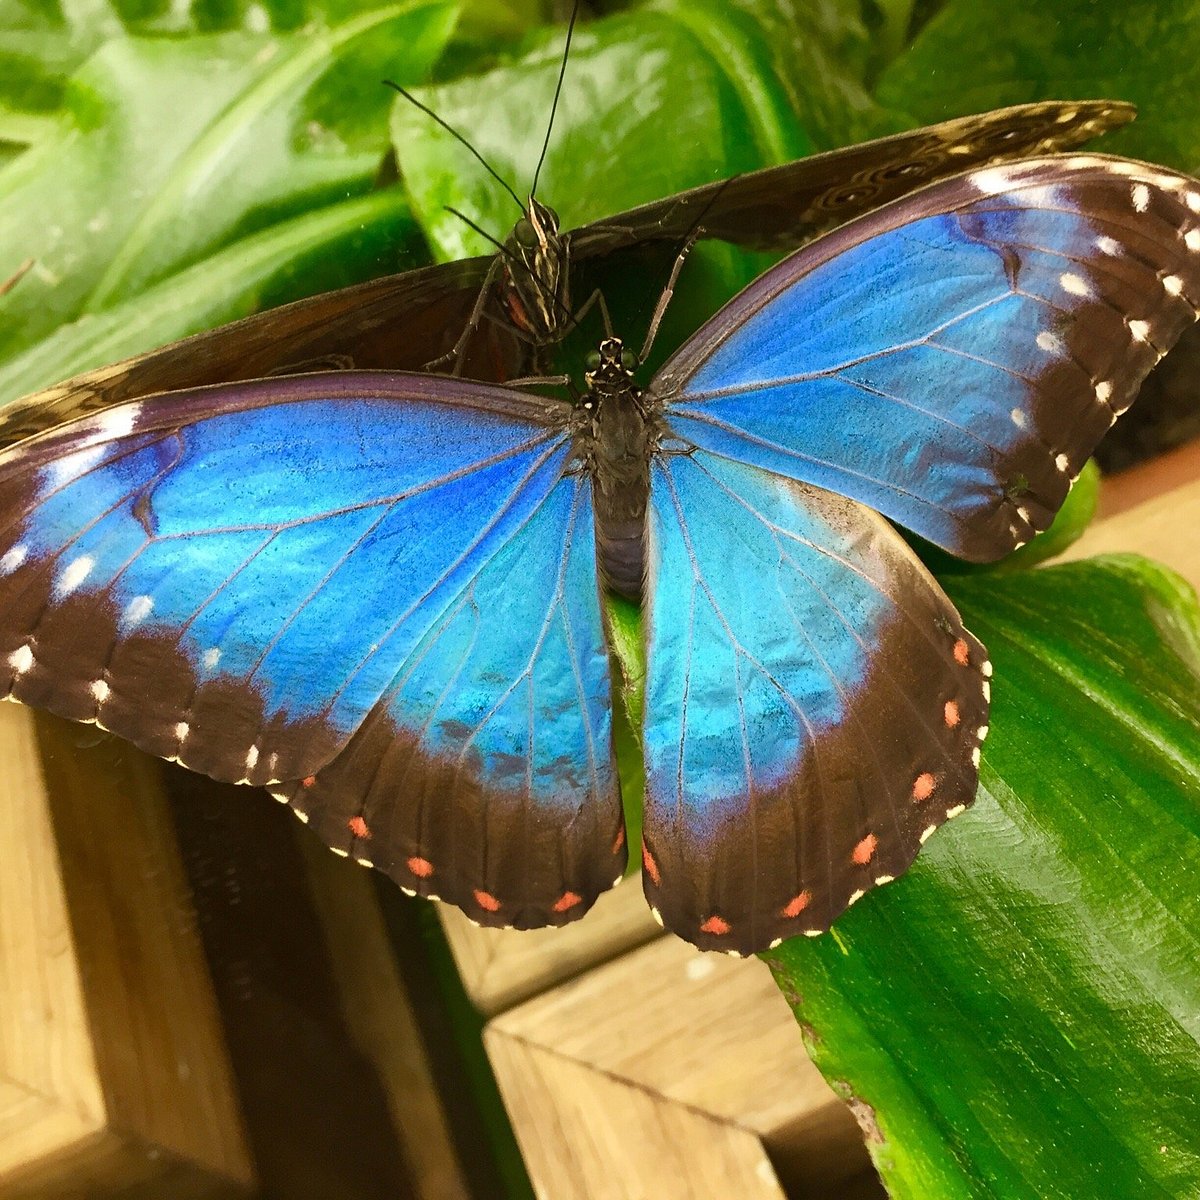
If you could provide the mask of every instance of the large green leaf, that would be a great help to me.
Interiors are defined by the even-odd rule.
[[[1107,142],[1105,148],[1192,171],[1200,162],[1200,129],[1192,100],[1200,91],[1200,4],[1195,1],[1129,0],[1119,3],[1070,0],[1049,4],[1035,0],[953,0],[929,23],[907,53],[884,74],[878,90],[878,99],[927,123],[949,117],[1043,98],[1110,97],[1136,102],[1140,119]]]
[[[86,370],[125,358],[306,294],[342,286],[393,270],[396,262],[415,257],[424,248],[400,189],[392,187],[315,210],[251,235],[117,305],[66,324],[0,366],[0,405]]]
[[[176,40],[117,38],[105,44],[70,81],[70,120],[0,171],[0,246],[15,262],[0,262],[0,275],[30,256],[37,265],[0,303],[0,357],[26,349],[68,320],[109,309],[254,232],[370,189],[386,142],[385,116],[391,95],[374,80],[368,89],[351,88],[335,106],[324,81],[347,70],[358,76],[365,45],[373,56],[387,53],[393,71],[406,79],[423,75],[450,35],[457,10],[453,3],[432,0],[369,12],[336,28],[283,36],[225,34]]]
[[[538,193],[556,208],[568,228],[730,173],[798,157],[812,147],[791,113],[784,90],[772,73],[769,46],[755,23],[704,0],[695,4],[674,3],[613,17],[578,28]],[[532,183],[562,61],[562,29],[539,33],[534,48],[511,64],[417,93],[420,99],[468,137],[485,159],[523,196]],[[401,99],[394,109],[393,134],[401,171],[437,257],[447,260],[492,251],[489,243],[445,209],[454,205],[495,236],[504,237],[519,214],[512,199],[488,177],[468,151]]]
[[[988,643],[994,665],[992,731],[984,752],[982,792],[975,806],[932,839],[908,874],[847,914],[828,938],[790,941],[768,957],[796,1012],[813,1058],[859,1113],[873,1156],[893,1196],[909,1198],[981,1197],[1178,1199],[1200,1195],[1200,617],[1193,592],[1174,575],[1144,560],[1123,556],[999,576],[954,579],[949,586],[970,627]]]

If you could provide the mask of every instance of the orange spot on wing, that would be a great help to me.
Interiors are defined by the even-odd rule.
[[[865,865],[869,863],[874,855],[878,844],[878,838],[873,834],[868,834],[854,847],[851,857],[853,862],[858,865]]]
[[[372,835],[370,830],[365,820],[362,816],[354,816],[348,822],[348,827],[355,837],[362,839],[370,839]]]
[[[812,899],[811,892],[804,890],[796,896],[781,910],[784,917],[789,918],[794,918],[799,916],[807,907]]]
[[[700,927],[701,932],[717,935],[723,935],[729,933],[731,929],[731,925],[718,915],[714,914],[702,923]]]
[[[406,864],[411,873],[421,878],[427,878],[433,875],[434,871],[433,864],[424,858],[414,856],[407,860]]]
[[[965,640],[960,639],[956,641],[953,650],[953,655],[956,662],[963,667],[969,665],[969,645]]]
[[[619,852],[624,845],[625,841],[625,831],[623,827],[618,830],[612,846],[612,853],[615,854]]]
[[[661,880],[658,866],[648,848],[643,844],[642,858],[644,868],[655,886],[660,885]]]
[[[933,794],[936,784],[935,776],[931,773],[925,772],[915,778],[912,791],[912,799],[916,801],[925,801]]]
[[[303,779],[301,786],[305,788],[310,788],[316,783],[316,776],[310,776]]]
[[[476,889],[473,893],[475,899],[479,906],[489,912],[493,913],[499,910],[501,906],[500,901],[490,894],[481,890]]]
[[[554,912],[559,913],[565,912],[576,906],[582,902],[582,896],[573,892],[567,891],[556,901],[552,907]]]
[[[960,718],[959,706],[955,700],[946,701],[944,708],[944,717],[947,727],[953,729],[959,724]]]

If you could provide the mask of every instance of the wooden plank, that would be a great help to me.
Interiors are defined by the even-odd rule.
[[[640,877],[635,875],[599,897],[593,909],[581,920],[565,927],[527,931],[483,928],[472,923],[460,910],[449,905],[439,905],[439,916],[465,988],[473,1003],[485,1014],[494,1014],[615,956],[660,936],[662,931],[653,920],[642,892]]]
[[[0,710],[0,982],[0,1181],[5,1196],[136,1196],[142,1187],[182,1196],[247,1196],[255,1177],[242,1132],[220,1026],[154,763],[95,731],[5,705]]]
[[[786,1159],[788,1178],[829,1188],[856,1176],[869,1165],[856,1123],[806,1057],[791,1013],[762,962],[703,955],[678,939],[665,937],[644,946],[491,1020],[484,1038],[535,1186],[543,1196],[591,1198],[659,1194],[680,1194],[778,1197],[783,1194],[767,1153]],[[677,1180],[700,1181],[690,1190]]]
[[[470,1193],[454,1147],[447,1111],[438,1090],[414,1009],[395,962],[369,873],[354,863],[331,854],[307,829],[293,822],[321,923],[348,1031],[356,1053],[374,1067],[390,1110],[395,1136],[402,1148],[418,1200],[461,1200]]]

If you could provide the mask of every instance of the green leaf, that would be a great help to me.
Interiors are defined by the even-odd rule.
[[[65,322],[112,307],[261,229],[370,189],[386,144],[385,117],[392,95],[381,86],[346,94],[335,122],[322,80],[360,62],[365,44],[373,56],[388,54],[393,71],[406,78],[423,76],[453,30],[455,5],[430,1],[370,12],[333,29],[277,37],[229,34],[173,40],[120,38],[107,43],[72,78],[69,96],[71,120],[0,171],[0,246],[18,262],[32,256],[37,262],[29,277],[0,301],[0,358],[25,350]],[[0,275],[16,266],[0,260]]]
[[[559,211],[566,229],[725,175],[799,157],[812,146],[791,112],[784,90],[772,71],[769,46],[753,22],[708,1],[666,4],[578,27],[547,157],[539,182],[539,194]],[[418,93],[421,100],[470,139],[486,160],[523,195],[532,184],[561,63],[563,30],[557,28],[539,33],[536,47],[512,64]],[[444,260],[491,252],[491,245],[445,209],[455,206],[496,237],[505,237],[518,214],[513,199],[490,179],[469,152],[405,101],[397,100],[393,118],[394,147],[417,213],[439,258]]]
[[[0,405],[78,373],[134,355],[305,294],[314,294],[391,272],[394,263],[418,254],[422,243],[400,189],[390,188],[310,212],[252,235],[145,290],[125,302],[66,324],[0,366]]]
[[[911,47],[881,78],[877,99],[927,123],[955,116],[1038,99],[1102,97],[1135,101],[1140,112],[1137,122],[1106,140],[1105,148],[1191,171],[1200,161],[1200,127],[1188,98],[1200,93],[1200,6],[1193,0],[1167,5],[1158,0],[1132,0],[1119,4],[1072,0],[1049,5],[1035,0],[953,0],[929,23]]]
[[[1105,1196],[1171,1200],[1200,1193],[1200,838],[1200,611],[1189,586],[1147,560],[1121,556],[1011,574],[948,581],[969,626],[986,641],[994,664],[992,730],[984,753],[981,794],[975,806],[933,837],[907,875],[846,914],[829,938],[792,940],[767,957],[794,1007],[815,1062],[853,1104],[868,1133],[868,1146],[892,1195],[903,1198],[1032,1197],[1047,1200]]]

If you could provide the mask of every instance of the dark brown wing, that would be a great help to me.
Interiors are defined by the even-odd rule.
[[[989,164],[1074,149],[1093,138],[1129,123],[1136,116],[1134,106],[1120,101],[1046,101],[955,119],[695,188],[583,227],[570,235],[573,258],[607,254],[622,247],[651,240],[679,240],[688,236],[703,213],[702,235],[757,250],[790,250],[820,233],[937,180]]]
[[[108,366],[97,368],[6,406],[0,424],[0,447],[78,416],[155,393],[331,367],[366,369],[421,370],[425,364],[450,350],[466,326],[492,260],[484,257],[437,265],[358,284],[270,309]],[[520,373],[529,350],[515,336],[491,322],[482,322],[468,347],[462,373],[477,380],[498,381]]]

